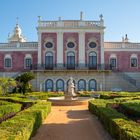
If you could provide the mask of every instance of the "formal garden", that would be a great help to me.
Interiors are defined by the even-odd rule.
[[[103,125],[106,130],[111,134],[111,136],[117,140],[140,140],[140,92],[116,92],[100,92],[100,99],[93,100],[89,101],[89,105],[88,107],[90,112],[91,112],[96,115]]]
[[[28,82],[35,77],[30,73],[24,73],[24,75],[19,75],[16,79],[6,78],[0,78],[0,139],[5,140],[27,140],[36,134],[37,130],[41,125],[51,110],[51,103],[46,100],[50,97],[64,96],[64,92],[32,92],[30,83]],[[117,140],[139,140],[140,138],[140,92],[105,92],[101,91],[96,92],[86,91],[79,91],[77,95],[81,97],[92,97],[88,105],[89,111],[98,117],[98,120],[100,120],[104,127],[111,135],[111,136]],[[93,97],[97,97],[96,98],[92,100]]]

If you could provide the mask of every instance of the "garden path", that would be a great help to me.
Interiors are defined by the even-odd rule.
[[[80,106],[52,106],[52,110],[48,117],[46,119],[42,126],[39,128],[37,134],[30,140],[112,140],[108,133],[105,131],[101,124],[96,117],[89,112],[88,109],[87,105],[82,105]]]

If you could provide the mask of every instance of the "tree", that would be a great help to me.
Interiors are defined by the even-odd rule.
[[[18,76],[17,76],[15,80],[16,80],[20,91],[18,91],[24,94],[29,90],[30,86],[29,81],[30,81],[35,78],[34,74],[30,72],[26,72],[22,74]]]
[[[1,93],[5,95],[10,89],[11,88],[17,87],[16,86],[16,81],[14,79],[10,78],[6,78],[0,77],[0,85]]]

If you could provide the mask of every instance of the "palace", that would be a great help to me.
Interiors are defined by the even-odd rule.
[[[38,42],[27,42],[22,33],[19,24],[17,23],[12,34],[8,36],[8,43],[0,43],[0,76],[11,77],[15,77],[20,74],[27,71],[31,71],[35,73],[35,78],[32,82],[33,90],[38,91],[63,91],[67,89],[68,81],[70,77],[73,77],[75,85],[75,90],[84,90],[82,91],[90,90],[113,90],[132,91],[136,91],[140,90],[140,43],[133,43],[129,42],[127,35],[119,42],[104,42],[104,29],[105,29],[103,17],[101,14],[98,21],[88,21],[83,19],[83,14],[81,11],[79,20],[62,20],[60,16],[59,19],[55,21],[43,21],[39,16],[37,29],[38,37]]]

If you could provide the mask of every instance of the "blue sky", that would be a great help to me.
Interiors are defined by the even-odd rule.
[[[16,23],[16,17],[19,17],[19,22],[22,29],[22,31],[24,35],[28,40],[29,41],[37,41],[37,33],[36,29],[37,23],[37,18],[40,14],[43,20],[57,20],[60,15],[63,19],[79,19],[80,11],[84,11],[84,19],[87,20],[98,20],[101,13],[103,14],[106,28],[105,31],[105,41],[120,41],[123,35],[127,33],[129,38],[131,42],[140,42],[140,0],[1,0],[0,7],[0,42],[6,42],[7,40],[8,33],[13,31],[13,29]]]

